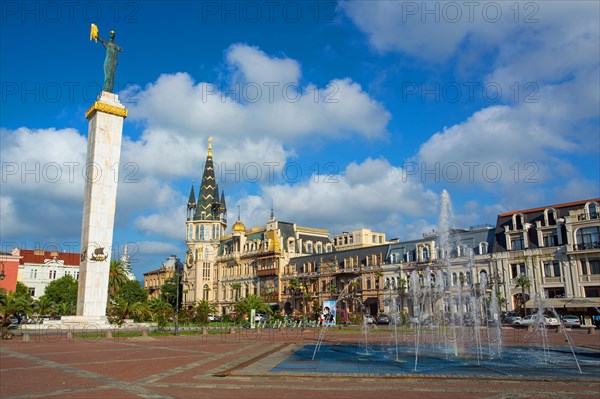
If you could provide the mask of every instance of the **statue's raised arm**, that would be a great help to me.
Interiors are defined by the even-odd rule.
[[[110,31],[109,35],[110,41],[106,41],[99,37],[97,28],[95,24],[91,25],[90,40],[100,41],[106,49],[106,56],[104,64],[104,80],[103,91],[113,93],[114,87],[114,77],[116,68],[118,61],[118,53],[124,50],[114,42],[115,35],[115,31]]]

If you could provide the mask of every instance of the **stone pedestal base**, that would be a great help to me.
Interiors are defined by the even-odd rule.
[[[49,320],[44,322],[44,325],[52,326],[58,328],[82,330],[104,330],[109,329],[112,327],[105,316],[64,316],[59,320]]]

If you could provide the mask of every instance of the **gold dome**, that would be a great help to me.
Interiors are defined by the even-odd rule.
[[[233,224],[232,230],[235,234],[235,232],[240,232],[244,233],[246,229],[245,230],[245,225],[238,219],[234,225]]]

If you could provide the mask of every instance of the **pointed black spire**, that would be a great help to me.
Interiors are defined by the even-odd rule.
[[[196,219],[209,220],[214,220],[213,211],[213,204],[219,200],[215,197],[216,179],[215,181],[214,170],[212,155],[212,144],[213,138],[209,137],[208,151],[201,185],[198,198],[196,212]],[[204,217],[202,217],[202,213],[204,213]]]
[[[194,187],[192,183],[189,199],[188,202],[188,207],[195,206],[196,204]]]
[[[220,204],[220,209],[222,213],[226,213],[227,211],[226,203],[224,194],[224,190],[221,191]]]

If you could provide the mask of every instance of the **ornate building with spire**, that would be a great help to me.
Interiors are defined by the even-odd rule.
[[[227,211],[224,193],[219,191],[218,184],[215,177],[212,153],[212,136],[208,141],[208,151],[199,192],[196,199],[193,183],[191,188],[187,208],[186,235],[186,242],[188,249],[186,256],[186,265],[182,281],[183,289],[183,303],[190,305],[200,300],[215,300],[215,295],[212,288],[216,281],[216,277],[213,268],[215,262],[220,240],[224,236],[227,225],[226,215]]]

